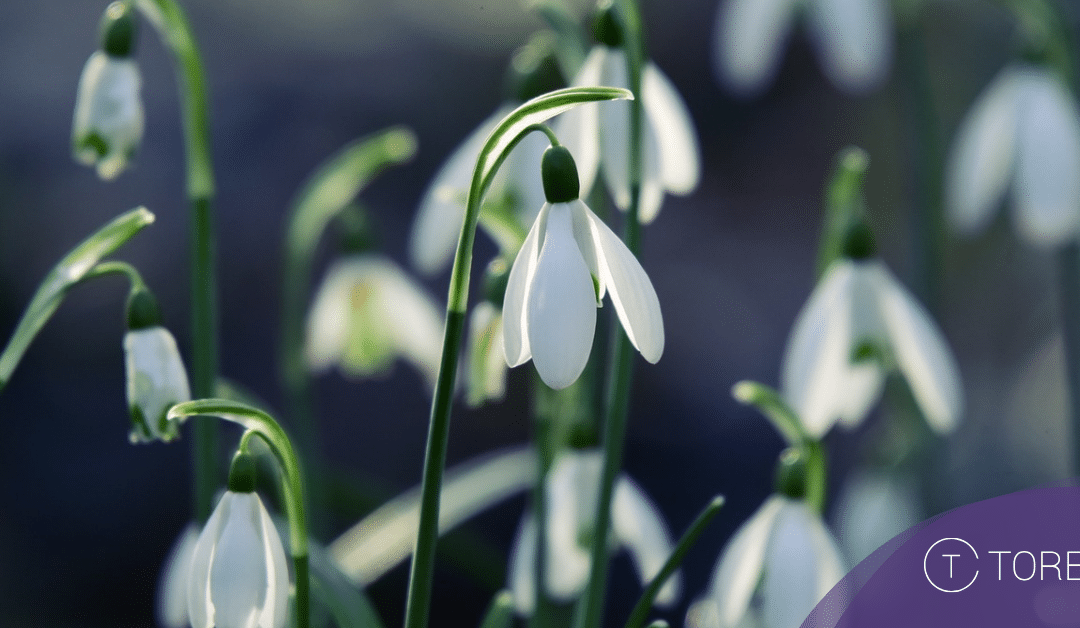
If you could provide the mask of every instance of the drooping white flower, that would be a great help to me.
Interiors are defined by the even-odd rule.
[[[126,391],[132,426],[129,438],[132,443],[149,442],[156,440],[168,442],[178,437],[178,429],[175,423],[167,421],[166,416],[168,410],[172,405],[190,400],[190,390],[187,375],[174,338],[168,330],[158,325],[128,330],[124,339],[126,371]]]
[[[223,495],[198,538],[190,567],[188,591],[188,611],[193,628],[280,628],[285,626],[289,586],[288,566],[280,537],[258,495],[253,492],[235,492],[230,490]]]
[[[113,56],[103,51],[97,51],[90,58],[84,68],[79,84],[73,122],[72,143],[74,157],[83,164],[96,167],[99,178],[110,180],[119,175],[137,150],[142,138],[144,126],[144,116],[140,93],[141,78],[134,58]]]
[[[409,253],[413,265],[424,274],[434,274],[444,269],[453,256],[462,228],[468,191],[478,155],[491,132],[496,126],[514,107],[514,103],[506,103],[480,124],[454,152],[441,168],[424,194],[410,234]],[[531,224],[544,200],[542,185],[536,174],[540,167],[541,157],[549,142],[541,133],[530,133],[513,150],[502,165],[487,195],[487,199],[504,198],[508,194],[514,197],[515,214],[523,227]],[[509,246],[508,237],[500,233],[492,233],[501,246]]]
[[[591,563],[590,550],[584,539],[592,537],[602,470],[602,452],[598,450],[569,450],[558,457],[549,471],[545,484],[546,531],[544,585],[547,595],[558,601],[569,601],[579,596],[587,584]],[[644,585],[658,574],[673,550],[673,544],[667,528],[656,507],[633,480],[624,474],[617,478],[612,499],[611,518],[615,550],[627,548]],[[510,559],[510,587],[518,614],[530,615],[535,608],[537,537],[535,514],[527,512],[520,525]],[[664,607],[677,601],[681,585],[680,575],[676,572],[661,589],[656,602]]]
[[[808,434],[816,439],[824,435],[837,420],[850,427],[860,423],[880,396],[886,368],[894,365],[908,382],[915,399],[931,427],[941,434],[956,428],[963,408],[962,387],[957,365],[941,333],[924,307],[908,292],[879,260],[841,257],[828,268],[795,321],[782,361],[781,391],[788,404],[795,410]]]
[[[158,585],[156,611],[159,624],[167,628],[187,628],[190,624],[188,612],[188,585],[190,578],[190,567],[199,535],[199,527],[194,523],[189,523],[175,541],[163,565]]]
[[[659,212],[665,192],[684,196],[694,190],[700,179],[700,151],[689,111],[670,79],[650,61],[643,67],[640,99],[643,110],[641,138],[643,143],[639,219],[644,224],[652,222]],[[556,134],[576,158],[583,196],[588,196],[600,167],[616,205],[624,211],[630,206],[629,166],[630,101],[613,101],[579,106],[561,115],[556,125]],[[591,51],[573,81],[574,86],[600,85],[629,88],[626,53],[624,49],[598,44]]]
[[[719,6],[714,32],[713,62],[720,82],[736,94],[746,97],[758,95],[770,85],[779,68],[790,32],[800,10],[804,6],[808,35],[817,49],[824,74],[837,88],[850,93],[863,93],[881,84],[887,76],[891,63],[893,43],[889,4],[884,0],[723,0]]]
[[[664,345],[664,331],[658,298],[647,275],[636,258],[616,235],[580,199],[567,202],[545,203],[512,265],[503,304],[504,330],[503,338],[507,364],[512,368],[532,359],[542,380],[551,388],[564,388],[574,382],[582,372],[591,351],[598,303],[608,292],[627,336],[645,359],[652,363],[659,361]]]
[[[1015,64],[1005,67],[978,98],[961,124],[954,141],[946,172],[947,216],[955,229],[964,234],[975,234],[988,224],[1006,191],[1010,190],[1013,220],[1020,234],[1035,245],[1056,246],[1080,237],[1080,179],[1075,175],[1080,169],[1080,108],[1062,80],[1049,68],[1025,64]]]
[[[819,516],[804,501],[773,494],[735,533],[726,545],[717,564],[708,593],[692,605],[687,614],[687,625],[693,628],[730,628],[759,625],[764,628],[798,628],[817,604],[844,575],[845,568],[835,542]]]
[[[371,254],[358,254],[336,261],[328,271],[314,301],[308,320],[306,352],[309,366],[314,370],[321,371],[336,365],[346,374],[357,377],[371,377],[388,371],[398,357],[406,358],[423,376],[433,390],[438,373],[442,342],[443,322],[438,309],[423,289],[388,258]]]
[[[918,495],[917,489],[909,479],[899,475],[876,471],[859,471],[846,479],[837,497],[833,518],[840,542],[849,560],[849,564],[856,565],[894,537],[925,519],[924,509]]]

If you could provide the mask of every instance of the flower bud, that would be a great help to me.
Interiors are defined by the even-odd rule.
[[[110,4],[103,15],[100,29],[101,37],[100,49],[111,57],[128,58],[133,52],[137,30],[136,14],[130,2],[117,1]]]
[[[548,204],[566,203],[579,199],[579,183],[577,167],[569,150],[562,146],[551,146],[544,152],[541,165],[543,186]]]

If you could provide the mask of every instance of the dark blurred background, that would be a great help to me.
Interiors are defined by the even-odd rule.
[[[680,626],[687,601],[703,592],[723,541],[766,497],[781,440],[759,415],[731,400],[730,386],[744,377],[777,385],[780,355],[790,326],[812,287],[824,183],[838,149],[856,143],[871,154],[865,194],[883,258],[903,281],[912,282],[913,130],[897,62],[886,85],[863,97],[844,96],[827,82],[804,35],[794,33],[775,84],[756,101],[735,100],[718,88],[708,59],[717,0],[644,1],[649,54],[681,90],[693,115],[703,150],[704,178],[692,196],[667,198],[661,217],[645,231],[643,261],[662,302],[668,339],[664,357],[655,367],[638,361],[625,466],[656,501],[677,535],[715,492],[727,494],[729,503],[686,562],[683,603],[665,616]],[[217,174],[222,372],[279,408],[282,401],[274,367],[284,215],[290,199],[314,166],[347,142],[396,123],[410,126],[419,138],[415,161],[386,173],[364,193],[389,255],[403,263],[408,228],[423,189],[446,155],[502,101],[502,76],[512,52],[543,23],[513,0],[440,0],[186,0],[209,74]],[[0,398],[0,626],[151,626],[158,568],[190,513],[188,445],[128,445],[121,342],[126,284],[113,278],[74,291],[40,335]],[[88,233],[123,211],[143,203],[158,219],[117,255],[137,265],[161,301],[166,321],[188,356],[187,214],[175,78],[169,59],[149,27],[138,42],[148,129],[134,168],[108,184],[70,158],[70,128],[78,75],[95,46],[103,0],[42,0],[5,4],[0,29],[0,338],[6,340],[41,279],[58,259]],[[1069,475],[1053,255],[1018,244],[1004,213],[986,234],[964,242],[946,234],[933,309],[961,364],[968,407],[963,426],[935,452],[936,509],[952,507]],[[420,377],[403,365],[387,380],[355,383],[331,373],[318,380],[328,461],[359,485],[394,494],[419,482],[429,404]],[[1013,20],[993,2],[957,1],[926,2],[919,21],[941,150],[947,147],[961,115],[1013,51]],[[457,408],[451,430],[450,463],[527,439],[527,365],[510,375],[510,402],[476,411]],[[450,564],[439,575],[433,610],[437,625],[474,626],[493,589]],[[525,499],[518,498],[475,521],[474,528],[499,554],[507,551]],[[407,569],[401,566],[369,590],[388,626],[401,622]],[[859,439],[881,419],[876,412],[862,431],[831,435],[835,485],[859,459]],[[612,593],[621,618],[639,591],[625,558],[619,558]],[[446,275],[426,284],[444,302]]]

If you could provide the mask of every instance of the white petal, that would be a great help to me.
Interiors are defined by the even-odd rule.
[[[642,104],[645,114],[657,141],[663,185],[666,190],[675,194],[688,194],[698,185],[701,170],[699,145],[691,116],[680,95],[668,77],[651,62],[644,67],[642,79]]]
[[[127,332],[124,339],[127,398],[129,408],[136,408],[142,413],[147,433],[142,433],[139,425],[131,434],[133,440],[160,439],[167,441],[176,436],[176,427],[166,423],[165,415],[169,407],[177,403],[190,400],[190,390],[187,375],[174,338],[168,330],[160,326],[153,326]]]
[[[529,232],[524,243],[516,256],[509,274],[503,305],[503,345],[507,365],[512,368],[524,363],[532,357],[525,319],[526,301],[536,268],[540,244],[546,224],[546,219],[549,205],[545,204]]]
[[[140,96],[141,78],[136,64],[132,58],[117,58],[98,51],[88,60],[80,80],[73,123],[73,145],[76,158],[87,165],[96,163],[99,177],[112,180],[121,172],[141,141],[144,127],[144,114]],[[100,154],[97,148],[86,146],[86,139],[92,135],[104,143],[105,154]]]
[[[215,607],[211,596],[210,573],[212,562],[215,558],[217,541],[224,525],[230,514],[231,505],[236,493],[226,492],[219,501],[203,528],[197,541],[190,568],[190,579],[188,589],[188,613],[193,628],[213,628],[215,621]]]
[[[875,265],[878,280],[881,312],[888,330],[890,341],[899,369],[908,382],[914,396],[931,427],[939,433],[950,433],[957,425],[963,410],[962,384],[956,363],[941,333],[927,311],[904,289],[884,266],[879,263]]]
[[[466,199],[476,160],[488,136],[498,123],[510,110],[504,106],[482,122],[454,152],[437,173],[434,180],[425,192],[415,219],[409,241],[409,254],[413,264],[423,273],[434,274],[443,269],[452,257],[459,237],[464,217]]]
[[[210,565],[209,582],[210,593],[215,610],[214,621],[217,628],[253,628],[258,625],[258,616],[267,600],[268,588],[267,574],[271,568],[263,551],[258,508],[252,498],[259,499],[252,493],[235,493],[230,510],[215,544],[214,557]]]
[[[614,233],[581,202],[577,201],[577,211],[584,212],[592,228],[593,239],[597,250],[601,281],[606,285],[617,314],[629,339],[647,361],[655,363],[659,360],[663,351],[665,338],[662,317],[659,302],[650,280],[637,259]]]
[[[262,550],[266,559],[267,571],[266,578],[268,589],[264,605],[259,617],[258,628],[281,628],[287,624],[288,600],[290,590],[288,564],[281,539],[272,519],[256,493],[251,493],[257,503],[260,516],[260,531],[262,542]]]
[[[189,523],[175,541],[164,564],[158,586],[156,610],[159,624],[169,628],[187,628],[190,624],[188,617],[188,597],[187,593],[192,561],[199,536],[198,527],[193,523]]]
[[[791,27],[796,0],[726,0],[719,5],[714,32],[714,63],[720,80],[732,91],[743,96],[752,96],[762,91],[773,79],[779,67],[787,37]]]
[[[638,220],[642,224],[650,224],[658,215],[664,199],[664,184],[661,171],[662,165],[656,130],[652,128],[650,121],[647,116],[643,121],[642,142],[642,175],[639,196]]]
[[[777,496],[772,496],[736,531],[726,545],[716,568],[711,588],[718,607],[719,623],[724,628],[735,626],[746,613],[762,572],[766,549],[775,520],[786,500]]]
[[[851,564],[856,565],[894,537],[910,528],[925,518],[916,487],[906,478],[884,473],[862,471],[854,473],[847,478],[837,498],[834,521],[841,541]]]
[[[599,138],[600,142],[600,163],[608,189],[617,207],[625,211],[630,205],[629,170],[630,156],[628,141],[630,130],[630,101],[618,101],[606,103],[600,114]],[[627,60],[624,52],[620,49],[607,49],[602,68],[601,80],[602,84],[618,87],[628,87]]]
[[[549,206],[545,236],[532,280],[528,288],[525,323],[533,360],[541,379],[550,387],[556,389],[565,388],[575,381],[584,369],[591,351],[596,319],[596,305],[594,288],[590,273],[573,236],[571,210],[568,204],[560,203]]]
[[[405,358],[424,376],[429,388],[434,389],[440,366],[444,327],[444,320],[442,312],[425,290],[401,269],[397,264],[388,259],[372,255],[362,257],[364,262],[371,265],[372,280],[378,291],[378,302],[386,333],[392,341],[396,352]]]
[[[614,534],[619,543],[628,549],[644,586],[654,579],[669,557],[674,548],[668,529],[654,504],[634,481],[624,474],[617,479],[612,500],[611,515]],[[677,601],[681,587],[681,575],[677,572],[668,579],[655,599],[658,606],[670,606]]]
[[[596,512],[602,461],[602,454],[597,450],[583,451],[567,451],[556,459],[548,473],[546,481],[547,534],[545,576],[545,588],[552,597],[559,600],[568,600],[578,596],[587,583],[591,562],[589,550],[580,543],[582,532],[590,529]]]
[[[985,228],[999,203],[1009,182],[1016,148],[1016,125],[1017,105],[1015,71],[1007,68],[980,94],[960,125],[950,153],[946,170],[946,214],[953,228],[963,234],[973,234]]]
[[[816,0],[809,3],[808,26],[811,36],[816,40],[821,57],[824,72],[837,87],[851,93],[861,93],[880,85],[887,77],[892,55],[892,43],[891,7],[883,0]]]
[[[1016,221],[1021,233],[1034,243],[1044,245],[1057,245],[1080,236],[1080,147],[1080,115],[1075,100],[1061,81],[1047,69],[1028,67],[1019,71],[1018,77],[1016,178],[1013,193]]]
[[[560,115],[554,126],[554,130],[561,143],[569,150],[574,157],[579,173],[580,196],[587,197],[591,191],[595,181],[600,162],[599,127],[599,103],[590,103],[577,106]],[[607,52],[606,46],[594,46],[573,81],[573,86],[601,86],[601,71]]]
[[[534,514],[530,511],[526,511],[519,526],[509,559],[509,573],[510,581],[509,585],[517,613],[522,616],[530,616],[535,611],[536,579],[537,528]]]
[[[351,279],[341,271],[345,268],[337,263],[329,269],[314,299],[307,320],[305,350],[306,360],[310,369],[317,372],[326,370],[339,362],[347,340]]]

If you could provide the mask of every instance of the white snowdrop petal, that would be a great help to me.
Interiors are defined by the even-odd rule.
[[[579,176],[580,196],[587,197],[592,190],[600,164],[600,148],[598,140],[600,129],[600,103],[587,103],[575,107],[560,115],[554,126],[554,130],[560,141],[572,154],[578,169]],[[573,86],[602,86],[601,73],[607,51],[606,47],[596,45],[590,52],[573,81]]]
[[[773,79],[779,67],[793,18],[796,0],[726,0],[719,5],[714,32],[714,62],[720,81],[738,95],[748,97],[760,93]]]
[[[1034,243],[1051,246],[1075,239],[1080,235],[1080,148],[1080,111],[1065,85],[1047,69],[1027,67],[1019,70],[1017,82],[1017,145],[1015,181],[1013,195],[1016,222],[1021,234]]]
[[[187,596],[189,617],[193,628],[213,628],[215,620],[215,606],[211,597],[210,574],[211,564],[216,554],[216,542],[226,521],[230,515],[231,506],[235,493],[226,492],[211,514],[199,536],[192,558]]]
[[[855,566],[888,541],[926,518],[919,500],[917,487],[906,478],[878,472],[859,471],[849,476],[839,493],[834,511],[834,520],[840,541],[851,564]]]
[[[574,209],[571,213],[574,237],[592,276],[597,283],[597,304],[601,302],[607,291],[607,286],[603,276],[600,271],[599,253],[592,232],[592,227],[587,212]],[[584,206],[583,201],[580,206]]]
[[[409,251],[410,259],[417,269],[426,274],[435,274],[444,268],[453,256],[464,219],[466,199],[476,159],[488,136],[502,118],[511,110],[505,105],[483,121],[453,153],[440,169],[425,193],[414,221],[409,240]]]
[[[128,331],[124,338],[127,401],[130,409],[137,409],[142,415],[144,425],[135,427],[131,437],[136,440],[142,440],[147,438],[169,440],[175,437],[175,428],[163,425],[167,409],[177,403],[190,400],[190,391],[188,378],[174,338],[165,327],[155,326]],[[147,433],[142,433],[141,427],[145,427]]]
[[[700,150],[695,129],[689,111],[675,87],[664,73],[652,63],[647,63],[643,69],[642,82],[642,105],[649,125],[657,143],[663,184],[667,191],[681,195],[690,193],[699,183],[701,167]]]
[[[591,564],[589,550],[580,543],[581,532],[591,526],[596,509],[602,459],[597,451],[567,451],[556,459],[550,470],[546,482],[547,534],[545,576],[545,589],[555,599],[568,600],[578,596],[587,583]]]
[[[384,258],[371,256],[370,261],[372,265],[373,280],[379,291],[380,315],[383,319],[388,333],[397,351],[412,363],[425,378],[430,390],[434,390],[440,366],[444,327],[444,317],[440,310],[423,289],[396,264]]]
[[[647,361],[655,364],[662,355],[665,340],[663,322],[658,298],[649,278],[637,259],[614,233],[582,203],[578,201],[578,211],[584,212],[590,223],[597,250],[602,280],[606,285],[617,314],[629,339]]]
[[[642,582],[645,586],[655,578],[674,549],[670,534],[656,506],[635,482],[624,474],[617,479],[613,496],[611,518],[615,536],[621,545],[627,547]],[[681,587],[681,575],[677,572],[668,579],[655,599],[658,606],[669,606],[677,601]]]
[[[83,70],[78,89],[72,136],[75,158],[87,165],[96,163],[99,177],[106,180],[115,178],[125,167],[128,159],[141,142],[144,128],[144,114],[140,95],[141,79],[138,67],[133,59],[113,57],[97,50],[89,59]],[[91,135],[104,144],[104,154],[100,154],[98,147],[85,145]]]
[[[657,216],[661,208],[664,198],[664,183],[662,179],[660,149],[657,144],[657,136],[647,117],[643,122],[642,178],[639,193],[638,221],[642,224],[650,224]]]
[[[711,591],[717,605],[720,627],[734,627],[746,613],[762,572],[767,544],[771,535],[774,522],[785,500],[776,496],[770,496],[754,515],[739,527],[725,546],[713,577]]]
[[[327,272],[326,277],[317,292],[307,319],[305,350],[306,361],[310,369],[317,372],[326,370],[340,361],[348,332],[348,318],[350,285],[351,281],[342,273],[344,267],[339,263],[335,263]]]
[[[165,561],[158,586],[157,596],[156,613],[159,624],[168,628],[187,628],[190,624],[188,612],[188,585],[190,578],[192,561],[199,536],[198,527],[193,523],[189,523],[178,537]]]
[[[962,234],[970,235],[983,229],[989,222],[1009,183],[1016,149],[1017,86],[1015,70],[1007,68],[978,96],[974,104],[959,126],[946,166],[945,183],[946,215],[952,227]]]
[[[761,586],[762,606],[762,617],[764,624],[773,628],[799,628],[819,599],[817,595],[817,558],[810,526],[811,516],[804,503],[785,500],[776,518],[767,546]]]
[[[258,499],[253,493],[235,493],[231,510],[222,528],[216,543],[215,557],[210,566],[209,583],[215,609],[214,620],[217,628],[253,628],[258,625],[258,615],[266,599],[268,591],[267,572],[269,567],[260,536],[258,511],[252,498]]]
[[[527,361],[532,357],[525,319],[526,307],[526,300],[535,272],[546,215],[549,205],[545,204],[529,232],[513,263],[509,274],[503,305],[503,343],[506,361],[508,367],[515,367]]]
[[[962,385],[958,368],[942,334],[928,313],[907,290],[902,287],[886,268],[878,263],[874,270],[879,276],[879,296],[882,316],[888,329],[890,341],[899,369],[908,382],[914,396],[931,427],[939,433],[950,433],[958,424],[963,408]]]
[[[281,539],[269,514],[256,493],[251,493],[257,503],[259,514],[262,549],[266,558],[267,572],[265,576],[268,588],[263,607],[259,615],[258,628],[279,628],[286,625],[287,621],[289,582],[288,564]]]
[[[821,601],[825,596],[840,580],[847,572],[847,566],[840,552],[837,542],[819,515],[803,503],[803,508],[807,523],[816,560],[816,598],[814,605]]]
[[[596,307],[595,294],[589,271],[573,236],[570,205],[559,203],[549,206],[546,231],[532,281],[528,289],[525,320],[533,361],[542,380],[550,387],[556,389],[565,388],[575,381],[583,370],[590,354],[596,319]]]
[[[824,72],[837,87],[851,93],[863,93],[881,84],[887,76],[891,62],[893,44],[890,15],[891,7],[883,0],[815,0],[808,4],[808,28],[818,47]]]
[[[522,616],[529,616],[534,612],[535,606],[536,582],[535,578],[536,568],[536,557],[538,542],[535,514],[530,511],[526,511],[520,524],[511,551],[508,568],[510,580],[509,586],[513,599],[516,612]]]
[[[835,421],[836,397],[844,391],[843,378],[851,350],[850,291],[855,267],[847,260],[838,260],[829,267],[797,316],[784,351],[781,368],[781,391],[786,401],[798,415],[803,427],[811,436],[821,437]]]
[[[630,153],[628,144],[630,132],[630,101],[614,101],[605,103],[599,114],[600,125],[599,130],[600,162],[606,184],[617,207],[625,212],[630,203],[629,173]],[[627,62],[625,54],[621,49],[610,49],[604,46],[596,46],[606,51],[601,78],[602,84],[628,88]]]

